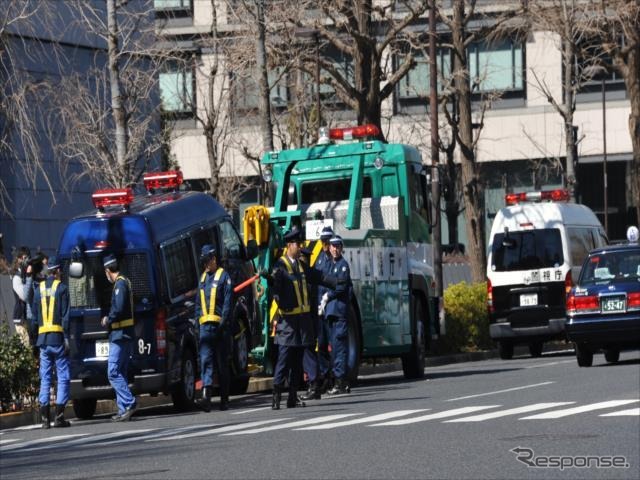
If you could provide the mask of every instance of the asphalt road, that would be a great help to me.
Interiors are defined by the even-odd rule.
[[[640,478],[640,355],[637,351],[622,353],[619,365],[605,365],[602,355],[597,355],[592,368],[578,368],[573,354],[546,354],[540,358],[518,358],[511,361],[491,360],[429,368],[423,381],[405,381],[400,372],[363,377],[350,395],[309,402],[307,408],[269,410],[269,395],[259,394],[232,398],[232,409],[226,412],[175,414],[170,407],[155,407],[138,412],[130,423],[114,424],[106,417],[74,422],[72,428],[44,430],[23,427],[0,433],[0,475],[3,480],[27,478],[93,479],[110,478],[178,478],[183,479],[226,478],[376,479],[389,478],[510,478]]]

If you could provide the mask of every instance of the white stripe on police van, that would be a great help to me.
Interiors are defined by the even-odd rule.
[[[235,435],[252,434],[287,428],[293,428],[308,425],[316,424],[324,422],[328,422],[356,415],[362,415],[359,413],[357,414],[344,414],[332,415],[287,423],[261,428],[222,434],[225,435]]]
[[[542,419],[554,419],[591,411],[621,406],[640,401],[640,400],[614,400],[612,401],[600,402],[583,406],[551,411],[544,413],[520,418],[519,420]]]
[[[262,425],[289,420],[291,418],[282,418],[280,419],[274,419],[259,421],[242,423],[242,424],[231,425],[190,433],[180,435],[176,435],[148,440],[146,441],[150,442],[167,441],[202,436],[218,434],[233,431],[256,427]]]
[[[444,418],[470,413],[487,409],[500,407],[502,405],[489,405],[487,406],[476,406],[464,407],[426,415],[405,419],[397,420],[381,423],[374,424],[368,426],[397,426]]]
[[[444,423],[463,422],[478,422],[486,420],[524,413],[539,410],[573,404],[576,402],[551,402],[549,403],[541,403],[498,411],[454,419],[445,421]]]
[[[636,407],[638,408],[633,408],[625,410],[618,411],[600,415],[598,416],[604,417],[625,416],[640,416],[640,407]]]
[[[89,435],[88,433],[83,433],[81,434],[74,434],[64,435],[49,437],[31,441],[24,442],[7,446],[8,447],[3,448],[3,452],[12,451],[18,449],[30,448],[39,445],[48,443],[54,441],[74,438]]]
[[[419,409],[415,410],[405,410],[397,411],[361,418],[318,425],[295,429],[296,430],[315,430],[339,428],[339,427],[352,425],[372,422],[376,422],[408,415],[429,410],[427,409]]]
[[[483,393],[453,398],[445,401],[454,401],[473,398],[484,396],[497,394],[526,389],[541,386],[547,385],[555,383],[556,382],[552,381],[545,382],[517,387],[501,390]]]
[[[249,409],[235,412],[231,412],[231,415],[240,415],[269,409],[271,408],[270,404],[269,406],[262,407]]]

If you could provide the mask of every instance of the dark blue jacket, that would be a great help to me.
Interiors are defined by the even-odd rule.
[[[36,346],[51,345],[55,346],[63,344],[65,338],[69,339],[69,292],[67,287],[63,282],[58,283],[55,291],[55,295],[51,297],[54,276],[50,276],[45,280],[40,282],[35,290],[33,301],[31,308],[33,314],[31,329],[37,337]],[[43,313],[42,304],[42,296],[41,287],[45,290],[46,307],[48,312],[52,300],[54,301],[51,325],[45,326],[45,317],[48,313]],[[51,330],[63,330],[59,331],[40,332],[48,328]]]
[[[228,273],[223,270],[217,282],[215,280],[215,272],[207,272],[202,275],[200,281],[197,295],[195,300],[196,306],[196,321],[203,315],[201,292],[204,291],[205,307],[209,314],[211,292],[213,287],[217,285],[214,312],[214,314],[220,317],[220,326],[227,327],[231,326],[230,319],[232,312],[232,308],[233,292],[231,284],[231,279]]]
[[[336,260],[331,259],[329,274],[337,278],[339,282],[334,290],[328,290],[329,300],[325,309],[325,316],[347,317],[349,306],[352,285],[350,275],[349,264],[343,256]]]
[[[110,310],[108,316],[109,340],[112,342],[123,339],[130,339],[134,337],[133,316],[133,297],[129,280],[120,273],[114,282]]]
[[[332,261],[331,256],[328,252],[321,250],[318,256],[314,265],[314,268],[320,272],[323,276],[329,275]],[[322,285],[318,285],[318,291],[316,307],[320,304],[322,297],[324,293],[330,290],[330,289]]]

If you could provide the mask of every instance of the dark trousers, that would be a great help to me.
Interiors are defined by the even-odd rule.
[[[282,387],[287,379],[291,388],[297,388],[300,376],[302,375],[302,364],[305,347],[299,346],[294,346],[278,345],[278,359],[275,368],[273,380],[273,384]]]
[[[332,350],[333,372],[337,380],[338,379],[344,379],[346,376],[348,367],[347,363],[348,347],[348,326],[346,317],[329,316],[331,317],[328,317],[331,328],[331,344]]]
[[[304,351],[303,363],[303,367],[310,383],[315,382],[318,377],[325,378],[330,370],[331,361],[328,348],[331,331],[327,321],[322,317],[316,317],[316,331],[318,332],[317,347],[314,345],[306,347]]]
[[[218,374],[219,387],[221,396],[228,395],[229,389],[229,370],[228,351],[229,335],[226,331],[221,335],[217,335],[218,325],[204,325],[200,327],[200,342],[199,347],[201,367],[201,375],[203,386],[209,388],[213,386],[213,380],[214,372]]]

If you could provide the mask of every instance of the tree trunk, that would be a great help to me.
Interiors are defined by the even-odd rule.
[[[257,0],[256,4],[257,14],[257,23],[258,35],[256,41],[256,58],[259,81],[259,96],[260,126],[263,143],[263,153],[273,151],[274,149],[273,134],[270,105],[270,93],[268,81],[268,70],[266,48],[266,32],[264,10],[264,6],[265,0]],[[269,185],[263,185],[262,178],[258,179],[263,187],[264,204],[270,205],[271,199],[270,189]],[[260,163],[258,163],[261,175],[261,170]]]
[[[633,158],[631,169],[631,187],[632,197],[635,201],[636,213],[636,225],[640,225],[640,45],[629,52],[627,61],[628,67],[626,74],[624,78],[631,105],[631,110],[628,121],[632,144]]]
[[[564,88],[563,115],[565,135],[566,161],[566,185],[570,194],[571,201],[576,202],[576,190],[577,184],[575,171],[576,159],[576,138],[574,138],[574,128],[573,124],[574,104],[573,100],[575,95],[574,86],[575,77],[576,73],[573,66],[575,54],[572,41],[565,41],[563,49],[564,83]],[[566,27],[566,30],[570,28],[568,21]],[[568,32],[566,38],[571,38]]]
[[[112,111],[115,128],[116,160],[122,171],[122,184],[126,185],[131,182],[130,169],[127,160],[127,147],[128,143],[127,132],[127,120],[122,99],[118,55],[119,57],[118,37],[117,10],[115,0],[107,0],[108,34],[108,56]]]

